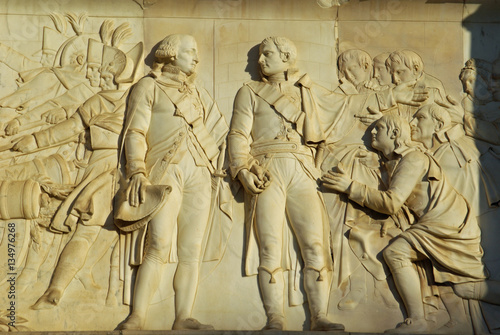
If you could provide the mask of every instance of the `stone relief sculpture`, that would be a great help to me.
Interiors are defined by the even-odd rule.
[[[354,44],[336,57],[334,42],[325,42],[336,58],[340,80],[330,90],[316,84],[311,78],[327,81],[327,71],[315,63],[315,45],[304,44],[291,28],[289,37],[297,39],[299,51],[287,37],[269,37],[259,45],[260,80],[244,83],[235,97],[231,127],[227,126],[223,99],[220,112],[214,99],[195,79],[199,60],[197,43],[191,35],[168,35],[146,60],[134,17],[127,24],[84,13],[50,14],[49,26],[37,31],[37,47],[31,49],[6,38],[0,45],[0,84],[4,84],[9,73],[16,90],[0,95],[0,251],[6,249],[8,225],[15,222],[18,230],[16,291],[19,314],[14,327],[5,313],[0,313],[0,331],[51,330],[45,321],[50,314],[55,324],[77,330],[93,314],[107,323],[91,325],[86,329],[120,328],[125,330],[170,328],[170,311],[174,317],[172,329],[209,330],[214,325],[217,329],[268,330],[359,330],[359,315],[366,316],[366,324],[378,322],[373,331],[399,326],[387,332],[487,333],[499,330],[500,290],[495,237],[500,200],[499,181],[500,60],[468,59],[458,76],[463,88],[463,99],[455,101],[433,72],[429,52],[404,50],[380,53],[381,49]],[[232,64],[246,55],[246,44],[238,44],[237,51],[225,49],[220,35],[213,40],[214,66],[206,64],[204,75],[213,70],[214,97],[218,99],[230,90],[224,80],[241,87]],[[299,52],[308,69],[309,75],[301,74],[294,64]],[[245,233],[232,234],[220,228],[230,220]],[[154,55],[153,71],[133,86],[144,75],[143,66]],[[134,7],[149,10],[157,1],[135,1]],[[321,7],[337,6],[349,1],[317,0]],[[7,267],[0,267],[1,285],[8,286]],[[78,306],[79,316],[67,317]],[[231,244],[231,253],[225,253],[225,243]],[[226,75],[223,61],[231,63]],[[160,310],[166,318],[157,321]],[[229,163],[230,177],[224,172]]]
[[[102,64],[99,71],[101,79],[100,85],[103,90],[84,103],[71,118],[56,125],[23,138],[14,145],[13,150],[28,151],[40,146],[50,146],[83,131],[88,131],[92,152],[82,177],[77,186],[62,203],[52,220],[51,229],[61,231],[76,230],[63,250],[48,289],[32,308],[37,309],[51,308],[59,302],[66,288],[75,275],[83,266],[89,251],[101,232],[101,228],[112,214],[112,200],[114,193],[119,140],[124,118],[125,102],[130,85],[135,81],[137,74],[137,65],[143,58],[143,46],[140,42],[127,55],[118,48],[106,46],[102,47]],[[117,238],[115,233],[110,242],[116,242]]]
[[[370,56],[362,50],[349,50],[340,54],[338,59],[339,69],[344,78],[340,80],[341,84],[335,91],[345,96],[350,103],[347,107],[341,106],[337,110],[327,113],[337,115],[332,126],[328,125],[325,154],[321,166],[324,173],[333,169],[338,169],[347,173],[354,179],[375,187],[379,185],[382,176],[378,170],[379,165],[378,156],[371,147],[367,137],[371,124],[385,113],[389,113],[396,109],[398,102],[412,106],[416,104],[413,91],[405,85],[394,88],[386,84],[384,89],[373,84],[372,79],[373,68]],[[332,244],[332,252],[337,258],[334,275],[336,277],[334,284],[338,287],[348,283],[349,290],[337,306],[342,310],[354,310],[367,295],[367,286],[373,286],[375,295],[381,297],[384,304],[391,308],[396,307],[395,302],[387,298],[389,291],[387,280],[389,272],[381,258],[381,252],[393,237],[399,234],[400,230],[392,219],[362,207],[343,196],[324,189],[323,191],[330,220]]]
[[[340,74],[343,76],[340,80],[340,84],[335,91],[338,93],[343,93],[347,95],[363,93],[367,91],[367,84],[372,77],[373,69],[373,62],[370,56],[364,50],[351,49],[340,54],[338,58],[338,66]]]
[[[30,69],[20,73],[20,82],[23,84],[15,92],[8,96],[1,99],[0,106],[4,108],[9,108],[17,110],[20,114],[24,114],[34,108],[51,98],[55,98],[70,89],[76,86],[85,80],[85,62],[88,36],[84,32],[84,28],[87,17],[85,13],[77,17],[75,14],[67,14],[66,18],[73,28],[75,35],[67,38],[59,48],[55,56],[54,65],[49,67],[42,66],[38,68]],[[6,51],[7,60],[13,58],[17,60],[26,58],[8,47]],[[15,69],[24,70],[26,66],[11,66]],[[7,129],[14,126],[14,119],[8,124]],[[13,56],[9,57],[12,52]]]
[[[408,123],[398,116],[386,115],[379,120],[372,132],[372,146],[381,152],[387,161],[386,166],[389,170],[390,182],[386,190],[378,190],[352,180],[343,173],[328,173],[323,178],[324,185],[337,191],[348,194],[349,198],[364,206],[369,207],[377,211],[393,215],[406,206],[414,216],[409,223],[410,227],[400,234],[384,251],[384,257],[393,275],[396,286],[405,306],[409,318],[390,333],[426,332],[430,331],[424,313],[419,275],[413,264],[423,260],[429,260],[432,265],[432,274],[435,282],[439,284],[456,284],[473,281],[480,281],[486,278],[486,273],[481,260],[483,254],[480,244],[480,230],[467,202],[449,183],[434,158],[410,147],[410,128]],[[467,329],[466,319],[464,310],[450,286],[439,285],[440,296],[452,319],[445,327],[454,327],[455,331]]]
[[[143,46],[140,42],[126,54],[118,48],[130,35],[130,27],[126,24],[114,29],[112,19],[102,24],[108,27],[106,44],[89,39],[89,47],[83,45],[76,47],[70,42],[76,39],[70,38],[64,44],[67,49],[60,48],[60,57],[64,58],[65,53],[88,56],[91,62],[88,68],[98,68],[87,78],[82,74],[84,80],[91,80],[86,86],[88,91],[70,90],[59,97],[57,92],[45,95],[29,112],[40,110],[52,112],[64,107],[69,109],[64,111],[64,122],[51,126],[49,120],[39,120],[20,129],[20,136],[5,138],[12,143],[2,149],[12,149],[2,153],[2,161],[11,161],[0,170],[2,177],[8,180],[19,180],[11,188],[11,192],[17,192],[19,183],[37,185],[32,194],[19,205],[26,208],[17,213],[11,211],[2,215],[2,219],[27,219],[31,227],[25,234],[32,241],[30,246],[23,245],[22,253],[27,254],[24,266],[16,282],[16,292],[21,294],[41,278],[40,272],[46,263],[58,261],[49,289],[32,308],[41,309],[52,308],[59,303],[66,288],[79,272],[78,278],[87,285],[87,289],[96,288],[91,273],[92,268],[103,255],[116,243],[118,235],[112,221],[112,200],[114,193],[119,140],[124,118],[125,102],[130,85],[137,80],[137,75],[142,73]],[[86,19],[86,15],[80,15],[78,21],[75,15],[67,14],[68,20],[80,35]],[[108,303],[114,301],[119,282],[110,280]],[[25,98],[20,89],[12,94]],[[59,15],[58,25],[66,21]],[[80,59],[81,64],[86,65],[85,57]],[[4,107],[4,116],[11,115]],[[28,200],[33,200],[35,205],[29,205]],[[68,103],[58,105],[55,101]],[[35,83],[36,78],[26,84]],[[107,229],[100,230],[106,223]],[[62,80],[66,77],[55,75]],[[85,272],[89,280],[84,280]],[[57,118],[53,123],[62,121]]]
[[[124,187],[124,200],[119,202],[115,217],[121,230],[126,233],[147,229],[147,244],[137,276],[131,314],[118,328],[123,329],[144,329],[149,305],[153,295],[161,283],[161,268],[168,262],[178,262],[173,284],[175,295],[175,321],[171,329],[214,329],[209,325],[201,323],[192,316],[198,283],[203,241],[211,209],[211,177],[223,167],[218,166],[228,127],[216,104],[204,89],[197,87],[193,80],[198,62],[197,43],[191,35],[168,35],[160,44],[155,53],[156,60],[150,75],[140,80],[132,92],[127,107],[127,115],[125,127],[124,150],[128,183]]]
[[[405,86],[413,90],[416,101],[429,103],[435,101],[443,102],[447,100],[447,95],[443,85],[438,79],[429,74],[424,71],[424,64],[420,56],[412,50],[399,50],[391,53],[386,60],[386,65],[390,70],[392,77],[393,84],[400,87]],[[398,104],[398,114],[410,121],[420,104]],[[456,119],[459,120],[461,116],[457,116]]]
[[[297,240],[304,263],[304,285],[307,296],[311,318],[310,330],[343,330],[344,326],[330,321],[327,317],[328,293],[330,285],[331,261],[328,250],[328,239],[326,214],[321,196],[317,190],[318,171],[315,164],[317,145],[325,140],[314,101],[316,89],[320,95],[326,93],[319,87],[315,87],[308,75],[300,75],[294,66],[297,55],[296,47],[289,39],[281,37],[270,37],[263,40],[259,49],[259,63],[263,81],[253,81],[246,84],[238,91],[235,101],[231,129],[228,138],[231,174],[241,182],[247,194],[246,204],[251,212],[247,220],[248,239],[258,239],[258,281],[267,318],[266,330],[286,330],[284,307],[284,272],[288,269],[284,261],[288,256],[283,254],[286,238],[284,232],[287,219]],[[246,274],[254,274],[251,258],[251,250],[247,250]]]
[[[373,58],[373,79],[370,81],[368,86],[372,87],[376,90],[382,90],[387,88],[392,85],[392,76],[390,70],[387,65],[386,61],[390,54],[391,53],[383,53],[378,55]]]

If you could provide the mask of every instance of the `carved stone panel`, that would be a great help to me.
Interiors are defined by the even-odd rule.
[[[500,225],[500,52],[499,1],[306,0],[148,0],[70,1],[0,0],[0,291],[0,331],[221,330],[265,330],[421,333],[496,333],[500,327]]]

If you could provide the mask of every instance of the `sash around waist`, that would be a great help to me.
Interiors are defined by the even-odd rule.
[[[312,149],[300,143],[292,142],[282,142],[270,141],[268,142],[260,143],[256,144],[252,144],[251,151],[251,155],[255,157],[261,155],[272,153],[295,153],[307,155],[312,157],[313,155]]]

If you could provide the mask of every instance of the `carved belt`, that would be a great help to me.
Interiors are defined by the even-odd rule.
[[[261,155],[272,153],[297,153],[312,156],[311,149],[304,145],[299,143],[291,142],[280,142],[276,143],[270,142],[266,142],[268,143],[263,143],[255,145],[252,145],[251,151],[251,155],[255,157]]]

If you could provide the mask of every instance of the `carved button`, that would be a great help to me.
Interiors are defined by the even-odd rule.
[[[183,131],[179,131],[179,137],[180,137],[184,136],[184,132]]]
[[[297,149],[297,145],[295,144],[293,144],[292,147],[293,149]]]

